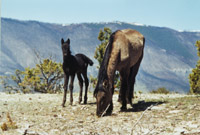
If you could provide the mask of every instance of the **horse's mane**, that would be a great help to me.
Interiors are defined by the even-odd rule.
[[[96,89],[97,87],[102,87],[98,85],[101,84],[103,80],[108,78],[107,73],[107,68],[111,52],[112,48],[112,44],[114,39],[114,36],[117,31],[111,34],[111,35],[108,43],[106,49],[103,60],[100,66],[98,77],[98,81],[97,85]],[[97,91],[96,92],[97,88],[96,90],[95,88],[94,95]]]

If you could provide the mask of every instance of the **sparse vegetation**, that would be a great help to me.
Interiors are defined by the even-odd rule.
[[[190,93],[193,94],[200,94],[200,40],[196,42],[197,52],[197,56],[198,54],[199,58],[196,65],[196,68],[193,69],[191,74],[189,76],[190,89]]]
[[[9,113],[7,113],[7,122],[4,122],[1,126],[2,131],[6,131],[10,129],[17,129],[18,128],[15,122],[13,122],[11,118]]]
[[[162,87],[155,90],[153,90],[149,93],[156,94],[169,94],[171,92],[164,87]]]
[[[92,76],[90,76],[90,83],[91,83],[93,88],[95,88],[95,87],[97,83],[97,78],[96,78]]]
[[[88,104],[84,105],[78,105],[78,93],[74,93],[74,101],[76,101],[73,106],[67,105],[64,109],[61,105],[63,94],[10,94],[0,93],[0,126],[7,127],[7,131],[0,129],[0,134],[11,135],[33,134],[38,135],[51,134],[49,135],[72,134],[118,134],[138,135],[145,134],[185,134],[200,133],[200,117],[199,113],[200,109],[200,97],[192,95],[168,94],[169,95],[161,94],[141,94],[137,93],[138,98],[134,98],[134,108],[128,107],[128,112],[120,112],[121,105],[117,102],[118,94],[113,95],[114,110],[112,115],[110,116],[99,118],[96,115],[96,105],[92,93],[89,93],[88,98]],[[12,122],[18,127],[13,128],[9,128],[9,122],[8,118],[12,120]],[[7,112],[9,112],[10,118],[8,117]]]
[[[16,92],[28,93],[33,92],[49,93],[53,93],[60,92],[62,88],[61,81],[63,79],[63,75],[62,64],[54,61],[50,58],[41,60],[41,56],[40,58],[38,54],[37,57],[39,60],[39,64],[36,64],[36,66],[32,68],[29,67],[24,70],[25,71],[16,70],[14,75],[6,76],[1,76],[0,78],[0,82],[2,85],[4,89],[4,91],[9,93]]]

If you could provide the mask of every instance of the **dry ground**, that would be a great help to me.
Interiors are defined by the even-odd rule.
[[[0,93],[0,126],[8,122],[7,113],[9,113],[11,119],[16,126],[14,129],[9,128],[5,131],[0,130],[0,135],[57,135],[80,134],[96,135],[101,134],[109,135],[114,134],[124,135],[128,134],[139,135],[147,134],[152,135],[172,135],[176,134],[191,135],[195,135],[200,134],[200,96],[193,96],[174,94],[167,95],[149,94],[138,94],[134,100],[134,109],[130,108],[130,105],[127,112],[120,112],[119,110],[121,105],[117,101],[117,95],[114,95],[114,108],[113,115],[100,118],[96,117],[96,108],[95,99],[90,92],[87,105],[80,105],[77,103],[78,99],[78,93],[74,93],[74,103],[71,107],[69,104],[69,98],[67,98],[66,108],[61,108],[62,94],[10,94]]]

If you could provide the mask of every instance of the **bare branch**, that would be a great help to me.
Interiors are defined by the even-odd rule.
[[[102,114],[101,117],[103,117],[103,116],[106,112],[108,109],[110,105],[111,104],[109,104]]]
[[[142,114],[135,124],[134,123],[133,128],[137,125],[142,118],[144,114],[147,110],[149,110],[154,106],[158,104],[157,102],[155,105],[152,105],[147,108],[146,109]]]

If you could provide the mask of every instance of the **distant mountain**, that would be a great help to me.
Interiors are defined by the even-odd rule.
[[[166,87],[172,91],[185,92],[189,91],[188,75],[195,66],[197,59],[196,49],[194,45],[197,40],[200,40],[200,32],[180,32],[169,28],[149,26],[120,22],[98,23],[88,23],[72,24],[66,25],[45,23],[34,21],[25,21],[3,18],[1,20],[1,30],[2,34],[1,41],[1,54],[0,75],[12,74],[17,68],[22,70],[26,67],[30,66],[30,67],[34,66],[36,61],[35,59],[34,50],[39,51],[42,56],[46,57],[51,54],[51,55],[55,56],[58,62],[62,62],[61,42],[60,42],[61,38],[71,38],[71,46],[73,54],[78,53],[84,53],[95,61],[95,65],[93,67],[89,67],[89,74],[96,76],[98,72],[97,67],[97,61],[93,58],[95,49],[100,43],[97,38],[99,31],[105,27],[111,28],[113,32],[116,30],[130,28],[137,30],[145,36],[146,40],[144,56],[139,73],[137,76],[136,86],[136,90],[147,91],[161,87]]]

